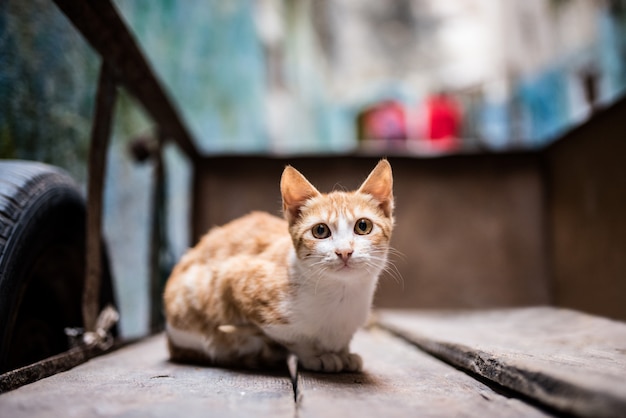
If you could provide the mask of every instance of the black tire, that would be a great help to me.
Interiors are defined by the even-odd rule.
[[[20,161],[0,161],[0,373],[26,365],[67,350],[70,346],[64,331],[65,327],[82,327],[81,299],[84,283],[85,261],[85,226],[86,212],[84,200],[76,183],[61,169],[40,163]],[[103,275],[100,304],[113,303],[113,289],[106,253],[103,264]]]

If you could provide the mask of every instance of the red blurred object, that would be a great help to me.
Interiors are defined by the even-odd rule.
[[[425,103],[426,119],[424,137],[430,142],[433,147],[444,149],[455,149],[460,146],[459,135],[462,115],[460,106],[453,98],[444,93],[439,93],[428,98]]]
[[[402,140],[407,138],[407,132],[405,111],[403,105],[397,102],[389,100],[376,105],[365,112],[363,116],[363,132],[365,139]]]

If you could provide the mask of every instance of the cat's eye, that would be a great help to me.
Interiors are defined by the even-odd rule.
[[[369,234],[372,230],[373,229],[373,225],[372,221],[366,218],[360,218],[356,223],[354,229],[355,233],[361,235],[365,235]]]
[[[323,239],[328,238],[331,234],[330,228],[325,224],[321,223],[316,225],[312,228],[312,233],[315,238],[319,239]]]

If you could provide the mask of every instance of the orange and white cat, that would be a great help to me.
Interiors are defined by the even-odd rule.
[[[186,253],[171,274],[164,292],[168,342],[171,360],[201,362],[219,366],[252,367],[272,365],[284,362],[288,353],[294,353],[303,367],[310,370],[332,372],[362,370],[362,361],[359,355],[349,351],[349,345],[354,333],[367,321],[379,275],[386,266],[393,223],[392,173],[390,164],[384,158],[376,166],[358,190],[350,192],[336,191],[323,195],[300,173],[290,166],[285,167],[280,184],[285,220],[266,213],[254,212],[208,232],[194,248]]]

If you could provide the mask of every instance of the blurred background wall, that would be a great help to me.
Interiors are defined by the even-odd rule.
[[[548,273],[543,189],[540,158],[534,154],[500,156],[482,155],[452,157],[438,160],[395,157],[390,159],[394,174],[394,191],[396,198],[396,225],[391,244],[399,253],[391,256],[393,267],[382,277],[375,303],[377,307],[464,308],[478,308],[548,304],[554,301]],[[287,162],[299,170],[322,191],[357,188],[377,162],[377,157],[342,157],[267,158],[263,157],[215,157],[205,160],[197,176],[194,226],[196,236],[203,234],[210,226],[221,224],[256,207],[279,216],[281,199],[278,184],[282,170]]]
[[[377,299],[377,305],[431,308],[464,308],[553,303],[626,319],[624,250],[624,191],[622,103],[626,86],[626,2],[621,0],[395,0],[391,1],[323,0],[222,0],[177,2],[169,0],[113,0],[207,159],[196,168],[173,146],[165,147],[167,236],[160,251],[162,276],[205,229],[256,208],[278,213],[279,203],[277,183],[282,165],[293,162],[324,189],[356,186],[380,156],[389,155],[397,176],[398,226],[393,245],[406,256],[395,263],[403,279],[384,278]],[[10,0],[0,3],[0,157],[40,160],[65,167],[83,184],[99,58],[50,0]],[[112,143],[109,149],[104,229],[111,254],[125,336],[144,335],[148,329],[150,229],[155,186],[154,163],[138,161],[129,150],[129,142],[155,141],[155,124],[123,89],[117,101]]]

